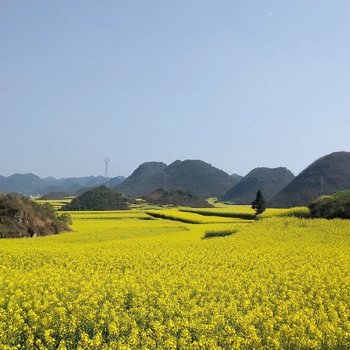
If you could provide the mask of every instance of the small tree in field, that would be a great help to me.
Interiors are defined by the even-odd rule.
[[[254,209],[256,213],[256,215],[260,214],[264,212],[266,208],[266,202],[260,190],[258,190],[256,197],[256,198],[252,203],[252,209]]]

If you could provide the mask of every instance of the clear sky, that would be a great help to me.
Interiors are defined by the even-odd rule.
[[[141,162],[154,160],[169,163],[177,159],[201,159],[229,173],[245,174],[257,166],[286,166],[296,174],[317,158],[331,152],[350,149],[350,1],[277,0],[273,1],[140,0],[136,1],[73,0],[0,0],[0,174],[7,176],[16,172],[32,172],[40,176],[66,177],[103,174],[105,156],[110,156],[110,176],[129,175]]]

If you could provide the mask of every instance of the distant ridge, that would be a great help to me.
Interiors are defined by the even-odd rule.
[[[234,182],[234,186],[240,181],[243,179],[243,176],[236,174],[231,174],[231,178],[233,179],[235,183]]]
[[[9,193],[11,192],[16,193],[25,194],[29,193],[36,188],[42,186],[43,180],[39,177],[31,173],[23,174],[16,173],[8,177],[4,177],[0,178],[0,192]]]
[[[123,176],[118,176],[116,177],[115,177],[108,179],[109,180],[105,183],[108,188],[112,188],[122,183],[125,179],[125,177]]]
[[[254,199],[259,188],[266,200],[270,199],[290,182],[294,177],[293,173],[285,167],[272,168],[260,167],[252,170],[222,197],[222,200],[229,201],[238,204],[250,204]]]
[[[335,152],[320,158],[315,161],[304,170],[289,184],[271,199],[269,205],[273,207],[289,207],[307,204],[317,198],[322,194],[330,194],[350,188],[350,152]]]
[[[167,189],[175,189],[182,188],[193,192],[197,195],[203,197],[214,197],[223,195],[228,189],[232,187],[235,181],[232,177],[223,171],[214,167],[206,162],[199,160],[177,160],[167,166],[165,163],[153,162],[149,162],[141,164],[122,184],[115,188],[125,195],[132,197],[143,197],[160,188]]]
[[[66,192],[62,192],[58,191],[56,192],[50,192],[44,195],[39,198],[41,200],[56,200],[63,199],[70,196],[70,193]]]
[[[106,181],[105,177],[101,176],[72,177],[68,178],[56,179],[52,177],[42,178],[31,173],[25,174],[19,174],[17,173],[10,176],[6,177],[0,175],[0,192],[7,193],[15,193],[28,195],[33,194],[45,195],[50,192],[66,192],[73,194],[82,187],[96,187],[105,183]],[[109,186],[115,186],[121,183],[125,178],[121,176],[109,179],[108,182]]]

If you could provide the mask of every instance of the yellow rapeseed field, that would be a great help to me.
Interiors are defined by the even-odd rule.
[[[238,349],[350,349],[350,222],[341,220],[310,220],[269,215],[258,221],[247,221],[182,212],[176,209],[158,210],[173,220],[157,219],[138,209],[128,211],[72,213],[73,232],[32,239],[8,239],[0,241],[0,349]],[[220,238],[201,239],[206,230],[238,229],[234,235]],[[176,221],[180,217],[193,219],[195,215],[199,223],[193,224]]]
[[[67,197],[63,199],[51,200],[45,200],[37,199],[36,202],[40,204],[49,203],[56,209],[59,209],[68,203],[72,202],[70,201],[75,197]]]

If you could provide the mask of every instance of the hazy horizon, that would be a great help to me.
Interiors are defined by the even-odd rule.
[[[338,1],[307,2],[303,1],[284,2],[276,1],[222,1],[218,4],[210,1],[149,2],[95,1],[1,1],[0,13],[0,175],[7,176],[17,173],[33,173],[41,177],[71,177],[104,174],[104,156],[110,157],[109,177],[130,175],[137,166],[146,161],[162,161],[169,164],[178,159],[201,159],[228,173],[246,174],[255,167],[287,167],[296,175],[319,157],[338,151],[350,151],[349,134],[350,130],[350,44],[348,39],[350,35],[350,2]]]

